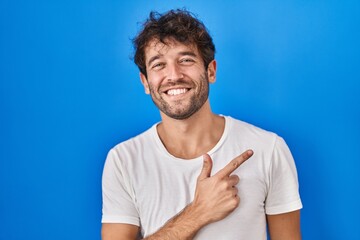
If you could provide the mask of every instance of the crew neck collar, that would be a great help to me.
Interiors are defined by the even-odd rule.
[[[184,159],[176,157],[169,153],[162,142],[157,131],[157,125],[161,122],[158,122],[152,126],[151,131],[159,151],[167,157],[174,160],[186,162],[193,162],[193,160],[198,161],[202,161],[202,155],[192,159]],[[231,118],[227,116],[219,115],[223,117],[224,117],[225,123],[224,130],[220,139],[219,140],[211,150],[206,153],[210,155],[210,156],[219,149],[225,140],[228,134],[230,126],[231,126]]]

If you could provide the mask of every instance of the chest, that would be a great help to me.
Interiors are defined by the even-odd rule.
[[[169,159],[164,158],[150,161],[148,157],[146,163],[142,163],[142,167],[136,166],[138,176],[133,182],[133,187],[135,198],[135,203],[138,210],[141,221],[142,232],[146,235],[153,233],[166,223],[170,219],[177,214],[192,201],[195,192],[197,179],[202,167],[202,160],[188,164],[173,162]],[[233,173],[240,177],[240,182],[238,186],[241,203],[239,207],[230,215],[222,221],[207,226],[198,233],[199,239],[222,239],[220,238],[208,238],[215,236],[219,233],[218,229],[226,229],[230,227],[228,234],[236,234],[254,226],[266,226],[264,207],[264,203],[266,196],[266,187],[263,180],[263,177],[258,168],[251,164],[244,167]],[[214,162],[213,173],[215,173],[225,165],[228,161],[220,162],[222,161]],[[215,155],[212,157],[220,159],[220,156]],[[227,239],[236,239],[229,235]]]

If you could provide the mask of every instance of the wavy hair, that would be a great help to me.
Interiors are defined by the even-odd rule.
[[[155,39],[164,44],[168,44],[165,42],[170,39],[173,39],[183,44],[194,44],[197,48],[204,62],[205,70],[214,58],[215,52],[215,47],[213,41],[204,24],[191,13],[189,11],[182,9],[178,9],[176,10],[171,10],[163,14],[154,11],[150,12],[149,18],[144,22],[143,27],[136,37],[132,40],[135,52],[133,58],[141,73],[143,73],[146,77],[145,48],[148,46],[149,42]]]

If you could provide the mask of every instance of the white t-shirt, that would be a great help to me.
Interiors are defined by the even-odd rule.
[[[202,157],[189,160],[180,159],[173,156],[166,150],[157,133],[156,124],[148,130],[137,136],[119,144],[110,150],[104,167],[103,178],[103,210],[102,223],[125,223],[140,226],[142,234],[145,237],[155,232],[193,200],[197,178],[200,173],[203,162]],[[255,154],[233,173],[239,175],[240,181],[237,186],[239,190],[240,204],[229,216],[222,220],[208,225],[201,229],[194,239],[218,240],[223,239],[229,240],[236,239],[266,239],[266,214],[278,214],[293,211],[303,207],[299,196],[297,174],[293,158],[285,142],[278,136],[249,124],[229,117],[225,117],[225,128],[222,137],[213,149],[207,153],[213,158],[212,174],[216,173],[225,166],[228,162],[248,149],[252,149]]]

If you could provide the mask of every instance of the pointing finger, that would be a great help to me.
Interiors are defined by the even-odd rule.
[[[228,176],[239,167],[239,166],[253,155],[253,151],[251,150],[247,150],[240,155],[229,162],[224,168],[217,172],[216,176],[217,175],[222,178]]]

